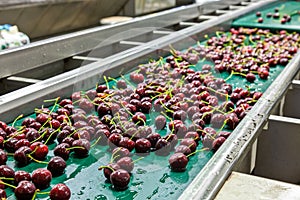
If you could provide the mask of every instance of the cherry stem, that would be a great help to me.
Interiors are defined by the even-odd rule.
[[[41,194],[42,195],[46,194],[50,194],[50,192],[37,192],[37,194]]]
[[[103,76],[104,79],[106,84],[107,89],[109,89],[109,84],[106,76]]]
[[[41,164],[48,164],[48,162],[38,160],[34,158],[31,154],[27,154],[28,157],[34,161]]]
[[[112,167],[106,166],[101,166],[97,169],[99,170],[103,170],[101,169],[107,168],[111,170],[111,171],[115,171]]]
[[[32,198],[32,200],[35,200],[37,193],[38,192],[41,190],[37,189],[36,189],[34,194]]]
[[[99,136],[95,142],[90,146],[92,148],[93,147],[98,143],[102,136]]]
[[[5,182],[1,181],[0,184],[2,184],[10,187],[16,189],[16,186],[9,184]]]
[[[58,102],[60,98],[61,97],[57,97],[55,100],[53,107],[52,105],[52,109],[51,109],[49,114],[50,114],[55,110],[56,106],[57,104],[58,106]]]
[[[186,156],[186,157],[190,157],[190,156],[195,154],[201,152],[209,150],[209,148],[204,148],[199,150],[198,150],[191,153]]]
[[[60,128],[56,129],[58,130],[53,131],[44,143],[46,145],[54,133],[58,132],[59,130],[60,132]]]
[[[84,147],[80,146],[76,146],[72,147],[66,148],[66,150],[79,149],[86,149]]]
[[[120,76],[124,79],[122,80],[125,80],[126,83],[130,85],[130,86],[134,88],[135,86],[122,75]]]
[[[14,178],[0,177],[0,180],[11,180],[12,182],[14,179]],[[2,182],[0,181],[0,185]]]
[[[110,161],[111,163],[117,158],[121,156],[119,155],[115,155],[117,156],[113,156]]]
[[[134,163],[146,157],[141,157],[133,161],[131,162]]]
[[[17,121],[18,120],[24,116],[22,113],[21,115],[20,115],[13,121],[12,126],[13,128],[14,126]]]

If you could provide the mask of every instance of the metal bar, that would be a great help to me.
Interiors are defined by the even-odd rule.
[[[253,3],[251,2],[241,2],[241,5],[247,6]]]
[[[159,30],[155,30],[154,29],[153,34],[155,34],[168,35],[174,32],[175,31],[165,31]]]
[[[226,14],[233,11],[229,10],[216,10],[216,14]]]
[[[22,82],[26,83],[30,83],[32,84],[40,82],[41,80],[30,78],[21,77],[15,76],[10,76],[12,77],[8,77],[7,80],[12,81]]]
[[[198,24],[200,23],[192,22],[180,22],[179,25],[182,26],[193,26]]]
[[[246,6],[240,6],[230,5],[229,8],[230,10],[234,10],[244,8]]]
[[[128,45],[139,46],[145,44],[142,42],[130,41],[126,41],[124,40],[119,42],[121,43],[119,44],[124,44]]]
[[[217,17],[218,16],[210,15],[201,15],[201,17],[200,15],[198,19],[201,20],[207,20],[212,19]]]
[[[73,56],[72,59],[82,60],[93,61],[100,61],[103,59],[99,58],[90,57],[78,56]]]

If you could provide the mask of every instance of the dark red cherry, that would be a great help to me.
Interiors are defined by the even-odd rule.
[[[221,145],[225,142],[226,138],[221,136],[213,140],[212,147],[213,150],[216,151],[220,148]]]
[[[35,142],[30,145],[31,152],[35,152],[31,155],[35,158],[39,160],[44,160],[46,157],[49,151],[48,148],[49,147],[41,142]]]
[[[172,171],[181,172],[186,170],[186,167],[188,163],[188,159],[186,155],[182,153],[176,153],[172,155],[169,159],[169,163]]]
[[[161,138],[160,134],[156,133],[152,133],[150,134],[146,137],[150,142],[151,144],[152,149],[153,148],[155,148],[157,141]]]
[[[151,147],[151,143],[148,139],[142,138],[141,138],[137,140],[136,139],[135,146],[136,153],[146,153],[150,151]]]
[[[185,138],[181,140],[180,145],[185,145],[189,147],[192,152],[194,152],[196,150],[197,146],[197,144],[194,139],[190,138]]]
[[[162,156],[164,156],[168,155],[171,149],[171,146],[170,141],[169,143],[166,139],[160,138],[157,142],[155,146],[156,152],[155,150],[155,154]]]
[[[15,171],[13,169],[6,165],[1,165],[0,168],[0,177],[10,178],[14,178],[15,174]]]
[[[130,173],[133,169],[134,168],[134,164],[131,158],[129,157],[124,157],[120,159],[117,161],[117,163],[120,167],[120,168],[125,170]]]
[[[0,165],[5,165],[7,160],[7,154],[4,150],[0,149]]]
[[[51,190],[49,195],[51,200],[69,200],[71,197],[71,192],[69,188],[64,184],[58,183],[60,184],[55,185]]]
[[[189,147],[185,145],[178,145],[175,149],[175,153],[182,153],[186,155],[186,156],[192,153]]]
[[[33,197],[36,191],[36,189],[35,184],[29,181],[24,180],[24,181],[19,182],[18,186],[15,188],[14,193],[17,199],[20,200],[31,200]]]
[[[55,156],[59,156],[65,160],[68,160],[69,158],[70,150],[67,148],[70,148],[70,145],[67,143],[62,143],[58,145],[54,148],[53,152]]]
[[[72,147],[76,147],[74,149],[74,153],[79,157],[84,157],[88,156],[90,148],[90,142],[88,140],[84,139],[77,139],[79,140],[75,140],[72,144]]]
[[[130,177],[129,173],[125,170],[121,169],[118,169],[111,173],[110,178],[110,180],[116,190],[122,190],[126,189],[130,181]]]
[[[5,200],[7,199],[7,197],[6,193],[4,189],[0,189],[0,199]]]
[[[46,169],[41,168],[37,168],[39,169],[34,170],[32,174],[32,181],[37,188],[41,189],[45,189],[49,186],[52,179],[52,175],[50,171]]]
[[[58,156],[55,156],[51,158],[48,164],[47,168],[51,173],[54,176],[58,176],[62,174],[63,174],[64,171],[66,167],[66,163],[64,159]]]
[[[131,151],[133,150],[135,146],[135,142],[129,138],[127,137],[122,137],[119,143],[119,146],[122,147],[126,148],[130,151]]]
[[[28,172],[21,170],[19,171],[17,171],[15,172],[14,181],[15,184],[18,185],[18,183],[24,180],[29,181],[31,181],[31,176]]]
[[[114,160],[120,160],[118,159],[125,157],[129,157],[130,155],[130,151],[126,148],[122,147],[118,147],[114,149],[113,149],[112,153]]]
[[[22,146],[24,147],[20,147],[17,151],[16,150],[14,154],[14,158],[18,163],[20,165],[27,165],[31,160],[31,158],[29,156],[30,153],[32,152],[30,148],[26,146]]]
[[[102,170],[103,168],[103,173],[106,178],[106,179],[110,181],[110,176],[113,171],[120,169],[120,166],[116,163],[109,163],[108,165],[100,167],[99,170]]]

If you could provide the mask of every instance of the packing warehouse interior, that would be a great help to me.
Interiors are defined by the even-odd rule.
[[[175,199],[184,200],[237,200],[300,199],[300,135],[300,109],[297,105],[300,95],[299,69],[300,65],[300,1],[295,0],[1,0],[0,6],[0,199],[19,200],[45,199],[58,200],[78,199],[112,200],[147,200]]]

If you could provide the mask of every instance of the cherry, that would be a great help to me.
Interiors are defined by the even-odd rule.
[[[44,141],[48,141],[48,143],[53,143],[57,136],[57,131],[55,129],[51,128],[46,128],[42,131],[41,135],[43,135],[43,139]]]
[[[30,145],[30,147],[31,151],[35,153],[31,154],[33,155],[33,157],[39,160],[44,160],[46,157],[49,151],[48,148],[49,147],[41,142],[35,142]]]
[[[225,142],[226,138],[221,136],[213,140],[212,147],[213,150],[216,151],[218,150],[221,145]]]
[[[171,149],[170,141],[169,143],[166,139],[160,138],[159,140],[158,138],[157,144],[156,142],[155,149],[156,149],[155,154],[162,156],[164,156],[168,155]]]
[[[135,145],[135,149],[137,153],[148,153],[150,151],[151,147],[151,142],[147,139],[143,138],[139,138],[141,139],[136,140]]]
[[[150,141],[152,149],[153,147],[154,149],[156,145],[158,140],[161,138],[160,134],[156,133],[152,133],[150,134],[145,138],[148,139]]]
[[[257,19],[258,24],[259,23],[263,23],[263,17],[262,19],[261,17]],[[274,18],[275,18],[275,17],[274,16]]]
[[[48,164],[47,168],[51,173],[54,176],[58,176],[62,174],[63,174],[64,171],[66,167],[66,163],[64,159],[58,156],[55,156],[51,158]]]
[[[123,135],[116,133],[114,133],[110,135],[108,139],[108,145],[111,146],[109,147],[113,149],[114,148],[117,146],[119,146],[119,143],[123,137],[121,136]]]
[[[211,118],[211,121],[212,127],[219,128],[221,128],[223,126],[225,119],[226,121],[226,116],[222,114],[218,113],[214,114],[213,114]]]
[[[15,144],[19,141],[15,138],[9,138],[4,145],[5,149],[10,153],[14,152],[15,150]]]
[[[7,154],[4,150],[0,149],[0,165],[5,165],[7,160]]]
[[[7,124],[5,122],[1,121],[0,122],[0,128],[4,130],[6,130],[7,126]]]
[[[18,184],[18,183],[25,180],[27,181],[31,181],[31,176],[28,172],[21,170],[20,171],[16,171],[14,177],[14,182],[17,186]]]
[[[69,188],[64,184],[58,183],[60,184],[56,184],[51,190],[49,195],[51,200],[69,200],[71,197],[71,192]]]
[[[59,104],[62,108],[64,106],[70,104],[72,105],[73,104],[72,100],[68,99],[62,99]]]
[[[0,199],[4,200],[8,198],[7,197],[6,193],[4,189],[0,189]]]
[[[119,146],[122,147],[126,148],[130,151],[131,151],[133,150],[135,146],[135,142],[129,138],[127,137],[122,137],[119,143]]]
[[[230,113],[226,115],[226,124],[228,128],[232,130],[237,126],[239,122],[239,118],[238,118],[237,114],[233,113]]]
[[[192,153],[193,152],[196,150],[197,146],[197,143],[193,140],[195,139],[189,138],[185,138],[181,140],[180,145],[185,145],[189,147]]]
[[[37,115],[36,120],[38,122],[41,124],[47,123],[46,122],[51,120],[53,118],[48,114],[45,113],[41,113]]]
[[[120,168],[125,170],[129,172],[129,173],[133,170],[134,166],[134,164],[131,158],[129,157],[124,157],[120,159],[117,161],[117,163],[120,167]]]
[[[130,74],[130,77],[131,81],[137,84],[138,83],[140,83],[144,81],[144,75],[139,73],[133,72]]]
[[[19,182],[18,186],[15,188],[14,193],[17,199],[20,200],[31,200],[35,194],[36,190],[35,184],[32,183],[32,182],[25,180],[20,182]]]
[[[113,149],[112,153],[114,160],[120,160],[118,159],[125,157],[129,157],[130,155],[130,151],[126,148],[122,147],[118,147],[114,149]]]
[[[160,115],[156,117],[155,120],[155,127],[159,130],[161,130],[165,128],[166,124],[166,118],[162,115]]]
[[[174,120],[178,120],[185,121],[187,117],[187,113],[185,111],[181,110],[178,110],[173,113],[173,118]]]
[[[34,170],[32,174],[32,181],[37,188],[41,189],[45,189],[49,186],[52,179],[52,175],[50,171],[46,169],[41,168],[37,168],[39,169]]]
[[[17,151],[16,150],[14,154],[14,158],[18,163],[20,165],[27,165],[31,160],[32,159],[28,156],[32,151],[29,147],[25,146],[22,146],[24,147],[20,147]]]
[[[259,17],[261,16],[261,12],[257,11],[259,12],[256,12],[256,16]]]
[[[34,122],[30,124],[28,128],[33,128],[37,130],[40,130],[41,126],[42,127],[41,123],[38,122]]]
[[[68,143],[62,143],[58,145],[54,148],[53,152],[55,156],[59,156],[65,160],[68,160],[69,158],[70,150],[67,149],[71,147],[70,146]]]
[[[172,155],[169,159],[169,163],[172,170],[172,171],[181,172],[186,170],[186,167],[188,163],[188,159],[186,155],[182,153],[176,153]]]
[[[0,177],[10,178],[14,178],[15,173],[13,169],[6,165],[1,165],[0,168]]]
[[[98,169],[100,170],[103,169],[103,173],[107,180],[110,181],[110,176],[112,172],[116,170],[121,169],[119,165],[116,163],[110,163],[106,166],[102,166]]]
[[[37,121],[33,118],[25,118],[22,122],[22,126],[30,127],[28,126],[33,123],[34,122],[35,122]]]
[[[70,137],[66,137],[66,138],[62,140],[62,143],[66,143],[70,145],[71,146],[73,145],[71,144],[75,141],[74,138]]]
[[[132,117],[132,120],[135,124],[140,125],[145,125],[146,121],[146,117],[144,113],[140,112],[136,112]]]
[[[248,73],[246,76],[247,81],[251,82],[252,84],[254,82],[256,78],[254,74],[252,73]]]
[[[36,129],[32,128],[26,128],[26,138],[29,142],[36,141],[39,137],[40,139],[40,135]]]
[[[149,113],[152,107],[152,103],[148,101],[143,101],[140,106],[141,111],[144,113]]]
[[[72,144],[72,147],[76,147],[74,149],[74,153],[79,157],[84,157],[88,156],[88,155],[90,148],[90,142],[88,140],[84,139],[77,139],[79,140],[75,140]]]
[[[121,169],[118,169],[113,172],[112,172],[110,176],[110,180],[116,190],[122,190],[126,189],[130,181],[130,177],[129,173],[125,170]]]
[[[191,152],[192,154],[192,152],[188,146],[184,145],[178,145],[175,149],[175,153],[182,153],[186,155],[186,156],[190,154]]]
[[[190,138],[193,139],[197,144],[199,142],[200,138],[199,134],[195,131],[190,131],[186,133],[184,137],[185,138]]]
[[[117,83],[117,88],[119,89],[123,89],[127,88],[127,84],[125,80],[118,80]]]

